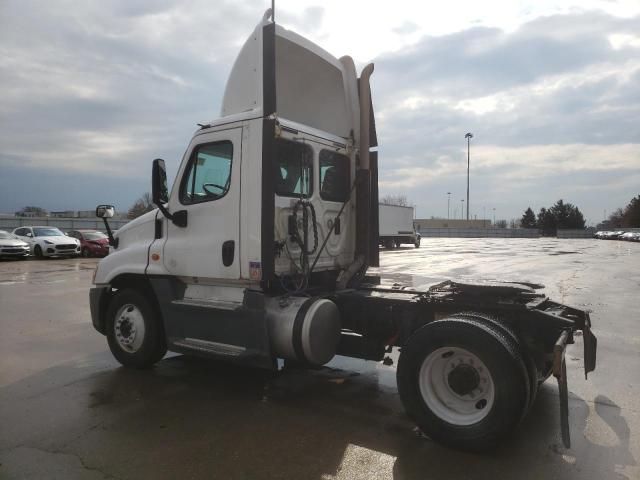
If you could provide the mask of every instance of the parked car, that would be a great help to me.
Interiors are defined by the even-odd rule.
[[[81,255],[84,257],[105,257],[109,252],[109,241],[107,235],[97,230],[81,229],[77,230],[72,230],[67,233],[68,236],[78,239],[80,241],[81,249]]]
[[[77,256],[81,253],[80,241],[74,238],[67,236],[56,227],[46,226],[27,226],[14,229],[13,234],[29,244],[32,252],[37,258],[57,256]]]
[[[5,258],[24,258],[28,256],[30,252],[30,245],[11,233],[0,229],[0,257]]]

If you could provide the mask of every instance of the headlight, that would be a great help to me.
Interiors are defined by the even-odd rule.
[[[55,243],[47,240],[44,240],[45,245],[46,244],[52,245]]]

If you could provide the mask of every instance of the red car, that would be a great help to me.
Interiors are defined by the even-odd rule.
[[[97,230],[87,230],[84,229],[80,230],[73,230],[68,232],[67,235],[80,240],[81,244],[81,255],[84,257],[105,257],[109,252],[109,243],[107,235]]]

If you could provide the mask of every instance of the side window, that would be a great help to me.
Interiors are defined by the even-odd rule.
[[[192,154],[188,168],[183,177],[180,192],[180,199],[182,204],[191,204],[215,200],[225,196],[230,187],[233,150],[233,145],[229,140],[196,146]]]
[[[70,237],[79,239],[80,237],[78,233],[74,231],[69,231],[65,234]]]
[[[26,232],[26,229],[22,228],[15,230],[15,235],[22,236],[24,236]]]
[[[330,150],[322,150],[319,156],[320,178],[320,195],[323,200],[338,202],[343,202],[347,200],[350,188],[350,168],[349,157]]]
[[[309,145],[304,143],[281,139],[277,139],[275,151],[275,171],[276,186],[275,191],[277,195],[282,196],[297,197],[301,195],[305,197],[310,197],[312,190],[312,178],[313,150]]]

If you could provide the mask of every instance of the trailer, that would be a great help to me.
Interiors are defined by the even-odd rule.
[[[379,245],[389,249],[398,248],[403,244],[411,244],[418,248],[421,240],[420,234],[415,231],[413,220],[414,218],[414,208],[409,206],[392,205],[380,203],[378,206],[379,214]]]
[[[408,414],[425,434],[450,447],[478,451],[494,447],[514,430],[533,404],[540,384],[552,374],[559,382],[562,437],[569,446],[567,384],[564,352],[580,330],[584,349],[584,375],[595,369],[596,343],[587,312],[554,302],[539,293],[541,286],[524,283],[464,284],[446,280],[421,291],[400,285],[384,286],[380,278],[368,274],[368,267],[379,265],[377,139],[369,79],[374,65],[367,65],[358,75],[351,57],[336,58],[306,39],[275,24],[268,10],[238,54],[227,82],[219,119],[199,125],[185,152],[170,191],[163,159],[152,162],[152,197],[157,208],[128,223],[113,234],[107,220],[115,214],[112,205],[98,205],[96,215],[105,221],[112,252],[97,265],[89,298],[93,326],[105,336],[115,358],[126,367],[146,368],[163,358],[167,350],[278,371],[279,359],[310,365],[324,365],[337,354],[379,363],[391,349],[399,349],[397,376],[399,394]]]

